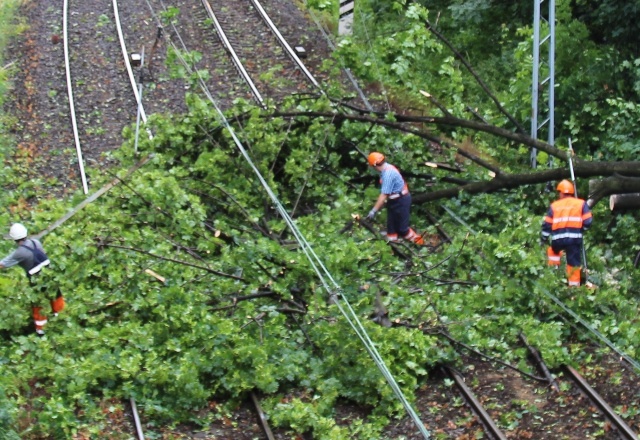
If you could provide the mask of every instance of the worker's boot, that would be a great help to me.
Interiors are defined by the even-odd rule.
[[[32,309],[35,328],[36,333],[40,336],[44,336],[44,327],[47,323],[47,317],[42,314],[42,307],[33,306]]]
[[[577,266],[578,267],[571,266],[567,264],[566,269],[568,284],[571,287],[579,287],[581,280],[581,267]]]
[[[60,295],[58,297],[50,302],[53,315],[56,316],[63,310],[65,306],[65,302],[63,297],[64,296]]]
[[[409,232],[404,236],[403,235],[403,239],[414,242],[415,243],[419,245],[423,245],[424,243],[422,236],[418,235],[412,228],[409,228]]]

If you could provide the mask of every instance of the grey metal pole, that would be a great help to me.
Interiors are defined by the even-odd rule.
[[[549,69],[548,107],[549,115],[548,142],[551,146],[555,144],[555,133],[554,129],[555,119],[554,111],[555,105],[555,0],[550,0],[549,7],[549,61],[548,59]],[[552,165],[552,158],[550,155],[549,160],[549,165]]]
[[[531,137],[537,140],[538,120],[539,80],[539,60],[540,38],[540,0],[534,0],[534,33],[533,50],[532,83],[532,105],[531,128]],[[532,168],[537,168],[537,149],[533,148],[531,151],[530,163]]]
[[[574,195],[576,198],[578,197],[577,184],[574,171],[572,157],[574,155],[574,151],[572,147],[572,143],[571,138],[568,139],[569,149],[569,153],[568,157],[570,169],[571,177],[574,187]],[[587,265],[586,252],[584,242],[584,235],[581,246],[582,250],[582,258],[585,271],[586,275]]]

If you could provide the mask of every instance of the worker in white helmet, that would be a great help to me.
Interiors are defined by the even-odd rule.
[[[50,264],[50,262],[40,241],[34,238],[28,238],[28,233],[26,227],[20,223],[16,223],[11,226],[8,237],[15,241],[17,248],[9,255],[0,261],[0,269],[7,268],[18,265],[24,269],[29,280],[31,286],[35,288],[38,293],[50,295],[47,291],[47,285],[42,278],[42,269]],[[44,336],[44,327],[47,323],[47,317],[42,312],[43,307],[39,304],[33,301],[32,306],[32,311],[36,334],[40,336]],[[50,302],[52,313],[56,316],[61,312],[65,305],[64,298],[56,287],[55,297]]]

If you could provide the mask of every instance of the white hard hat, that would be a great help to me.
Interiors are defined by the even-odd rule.
[[[20,240],[26,238],[28,234],[25,226],[19,223],[16,223],[11,226],[9,234],[10,238],[14,240]]]

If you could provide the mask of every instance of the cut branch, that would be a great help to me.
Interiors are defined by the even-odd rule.
[[[200,269],[212,274],[245,282],[244,278],[215,270],[208,267],[198,265],[194,264],[184,261],[161,256],[152,253],[144,250],[130,247],[124,246],[99,241],[96,245],[98,247],[108,247],[126,250],[147,255],[160,260],[172,262],[178,264]]]

